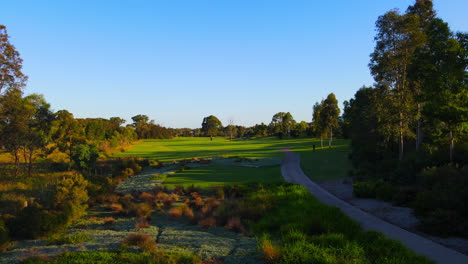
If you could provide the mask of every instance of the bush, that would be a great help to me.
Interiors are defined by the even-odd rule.
[[[150,226],[147,220],[145,219],[138,219],[135,225],[135,228],[139,229],[142,228],[149,228]]]
[[[113,225],[115,223],[115,219],[112,217],[107,217],[102,219],[104,225],[109,226]]]
[[[137,217],[147,219],[151,218],[151,215],[152,209],[151,205],[149,205],[145,203],[140,203],[142,204],[138,204],[136,208],[136,212],[135,212]]]
[[[5,225],[5,224],[1,219],[0,221],[0,252],[1,254],[2,245],[4,245],[8,243],[9,241],[9,233],[8,229]]]
[[[392,201],[393,197],[395,196],[396,190],[391,184],[381,182],[383,183],[380,183],[376,184],[375,190],[376,198],[386,201]]]
[[[60,231],[66,227],[70,220],[70,215],[64,212],[51,211],[47,210],[43,210],[36,206],[31,206],[20,211],[16,218],[10,219],[7,223],[9,229],[12,235],[19,238],[31,238],[33,239],[56,232]]]
[[[141,249],[145,252],[152,253],[156,252],[157,248],[157,246],[156,241],[152,239],[149,235],[145,234],[136,233],[132,234],[131,234],[124,239],[121,244],[122,247],[125,248],[132,246],[135,246]]]
[[[355,197],[364,198],[375,198],[376,196],[375,184],[370,182],[359,182],[353,184],[353,193]]]

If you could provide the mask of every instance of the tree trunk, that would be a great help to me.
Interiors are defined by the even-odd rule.
[[[28,176],[31,177],[32,175],[32,168],[33,156],[33,152],[35,151],[31,150],[30,149],[28,160]]]
[[[453,160],[454,144],[454,136],[452,131],[451,129],[449,134],[450,138],[450,163],[453,164]]]
[[[333,135],[332,128],[330,128],[330,135],[329,144],[329,148],[331,148],[332,141]]]
[[[421,105],[419,102],[417,106],[418,108],[418,116],[417,125],[416,142],[416,149],[417,151],[422,143],[423,139],[421,124],[421,119],[420,115],[421,111]]]
[[[321,148],[323,148],[323,138],[322,134],[320,138],[321,144]]]
[[[15,167],[14,174],[15,178],[18,177],[19,171],[19,155],[21,154],[17,153],[20,151],[18,150],[14,152],[14,157],[15,159],[14,164],[15,162]]]
[[[399,131],[399,161],[403,160],[404,154],[404,141],[403,128],[402,113],[400,113]]]

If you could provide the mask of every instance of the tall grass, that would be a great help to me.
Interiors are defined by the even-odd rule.
[[[375,264],[388,263],[405,263],[420,264],[433,263],[425,258],[415,254],[397,241],[386,238],[383,234],[370,231],[363,231],[359,225],[336,208],[322,204],[308,192],[306,188],[299,185],[283,184],[269,186],[258,189],[251,188],[249,192],[236,202],[237,205],[230,204],[229,209],[244,219],[248,214],[252,221],[246,221],[252,233],[259,237],[259,248],[263,251],[266,262],[273,263],[369,263]]]

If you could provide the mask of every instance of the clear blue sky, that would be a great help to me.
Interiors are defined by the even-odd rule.
[[[404,11],[414,0],[358,0],[314,1],[232,0],[100,1],[38,1],[6,0],[1,2],[0,23],[6,25],[12,42],[20,52],[24,62],[24,72],[30,77],[26,93],[42,93],[51,104],[54,110],[67,109],[77,117],[105,117],[120,116],[129,121],[135,114],[145,114],[162,125],[173,127],[200,127],[204,116],[217,115],[224,124],[231,118],[238,124],[249,125],[262,122],[269,123],[276,112],[291,112],[295,119],[310,122],[312,105],[332,92],[336,94],[341,108],[343,100],[349,100],[362,85],[371,85],[373,81],[367,66],[374,46],[375,22],[378,16],[393,8]],[[468,0],[435,0],[435,9],[454,31],[468,31]]]

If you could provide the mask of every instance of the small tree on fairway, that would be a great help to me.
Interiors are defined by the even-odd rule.
[[[340,113],[340,109],[338,107],[338,102],[336,99],[335,95],[332,93],[327,96],[327,98],[323,101],[323,105],[320,114],[321,115],[321,119],[325,125],[329,133],[329,147],[331,147],[333,135],[333,129],[337,127],[338,127],[338,118]]]
[[[210,137],[218,135],[223,128],[221,121],[216,117],[212,115],[209,116],[204,118],[202,124],[202,130],[205,136],[210,136]]]
[[[323,148],[323,135],[325,131],[325,127],[321,112],[322,112],[323,106],[323,99],[321,103],[317,102],[313,107],[313,121],[312,119],[313,130],[316,135],[316,136],[320,136],[321,147]]]

